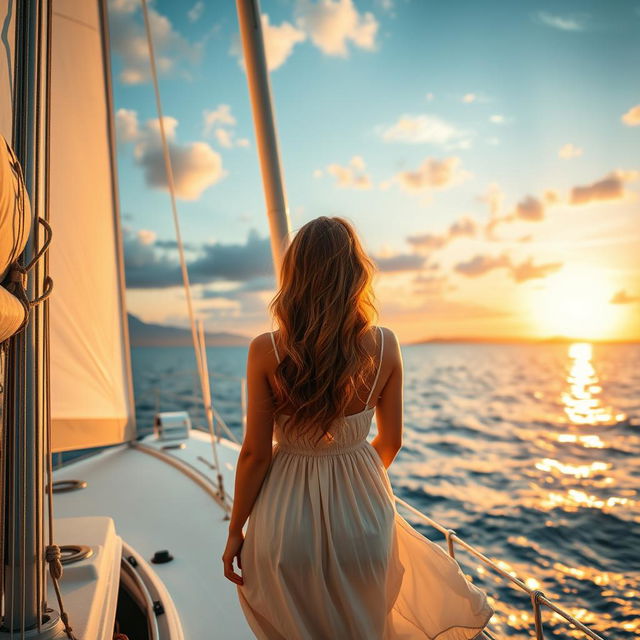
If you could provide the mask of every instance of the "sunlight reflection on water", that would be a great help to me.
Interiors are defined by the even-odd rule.
[[[599,384],[599,380],[592,362],[593,354],[592,344],[586,343],[574,343],[569,346],[568,355],[572,362],[570,371],[567,378],[569,389],[563,393],[562,398],[565,413],[572,424],[586,424],[590,425],[601,424],[614,424],[625,419],[625,413],[616,412],[610,407],[603,405],[599,397],[603,389]]]

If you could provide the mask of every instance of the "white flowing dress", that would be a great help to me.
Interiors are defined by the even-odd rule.
[[[494,613],[483,592],[467,580],[458,565],[440,546],[421,535],[397,512],[387,472],[377,452],[367,440],[375,407],[368,406],[380,372],[385,336],[380,329],[381,342],[379,367],[364,410],[338,420],[330,430],[331,438],[316,445],[306,440],[291,440],[282,429],[283,415],[276,417],[274,450],[271,464],[250,516],[241,553],[243,585],[237,587],[241,606],[254,635],[261,640],[469,640],[479,634]]]

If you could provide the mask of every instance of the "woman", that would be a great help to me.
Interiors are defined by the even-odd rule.
[[[256,337],[250,345],[247,368],[248,398],[247,431],[237,465],[234,503],[226,548],[223,557],[225,576],[237,585],[241,606],[256,637],[268,640],[432,640],[465,640],[477,636],[493,613],[483,593],[467,581],[457,565],[440,547],[419,534],[397,512],[386,470],[402,445],[402,361],[397,339],[391,330],[371,325],[375,312],[372,289],[373,267],[351,225],[345,219],[321,217],[301,227],[283,258],[280,288],[270,306],[279,330]],[[378,433],[369,444],[367,438],[374,411]],[[243,575],[235,572],[234,558]],[[245,537],[242,529],[250,518]]]

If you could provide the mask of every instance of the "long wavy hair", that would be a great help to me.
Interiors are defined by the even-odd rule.
[[[280,361],[275,373],[275,413],[290,414],[283,427],[299,435],[318,433],[318,442],[324,437],[333,421],[345,415],[345,409],[357,393],[357,388],[363,388],[375,366],[375,358],[365,350],[363,338],[370,333],[373,320],[377,318],[372,283],[375,267],[365,252],[352,225],[344,218],[323,216],[310,221],[299,229],[284,256],[280,274],[280,286],[269,307],[279,330]]]

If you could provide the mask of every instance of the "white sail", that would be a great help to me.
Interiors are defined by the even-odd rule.
[[[104,3],[99,0],[56,0],[53,10],[51,83],[50,192],[50,221],[53,231],[49,268],[55,286],[51,299],[51,391],[54,451],[59,451],[108,445],[132,439],[135,428],[124,295],[124,288],[112,130],[112,112],[102,27]],[[0,132],[11,142],[14,27],[17,1],[0,2]]]
[[[58,451],[107,445],[131,439],[134,432],[134,409],[132,399],[128,336],[124,298],[124,287],[113,142],[113,122],[103,36],[103,3],[99,0],[57,0],[54,6],[52,32],[51,153],[50,180],[51,223],[54,233],[50,256],[50,272],[55,284],[51,304],[51,382],[54,450]]]

